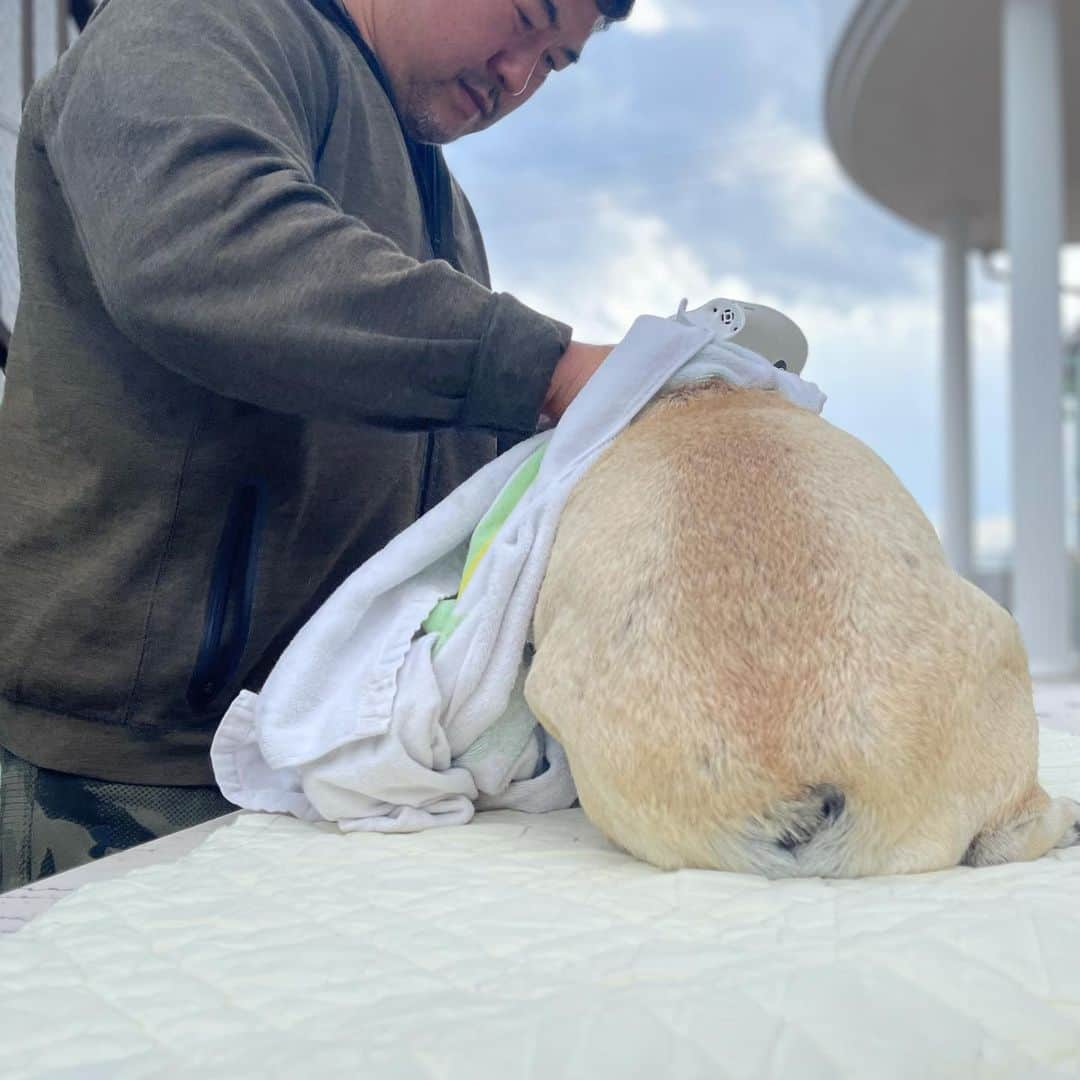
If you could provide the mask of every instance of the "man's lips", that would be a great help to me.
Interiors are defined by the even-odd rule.
[[[488,113],[487,103],[484,98],[468,84],[463,80],[459,80],[460,84],[477,108],[482,116],[486,117]]]

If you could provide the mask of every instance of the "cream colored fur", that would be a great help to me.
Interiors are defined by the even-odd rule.
[[[1034,858],[1077,839],[1077,804],[1049,798],[1037,783],[1037,727],[1026,655],[1016,623],[1004,609],[949,568],[933,528],[891,470],[861,442],[773,392],[735,390],[713,381],[666,397],[646,410],[589,469],[565,507],[535,616],[536,655],[525,689],[530,707],[566,749],[583,809],[612,842],[658,867],[709,867],[777,876],[886,874]]]

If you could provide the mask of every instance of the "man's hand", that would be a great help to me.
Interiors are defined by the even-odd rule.
[[[570,404],[615,346],[611,345],[594,345],[571,341],[555,368],[549,388],[541,410],[541,416],[553,423],[557,422]]]

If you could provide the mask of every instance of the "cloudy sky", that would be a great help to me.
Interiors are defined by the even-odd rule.
[[[829,396],[824,417],[866,442],[887,461],[935,523],[941,507],[938,243],[883,211],[857,191],[835,164],[823,134],[824,32],[816,0],[639,0],[631,20],[591,40],[578,67],[552,76],[539,95],[501,125],[448,147],[447,158],[474,205],[487,243],[494,286],[574,326],[581,341],[617,342],[639,313],[671,314],[683,295],[694,306],[715,295],[760,301],[783,310],[800,324],[811,343],[807,375]],[[1009,545],[1007,293],[972,263],[978,548],[981,562],[996,562]],[[1080,257],[1070,251],[1065,259],[1071,281],[1080,281]],[[1080,323],[1080,304],[1066,304],[1066,317]]]

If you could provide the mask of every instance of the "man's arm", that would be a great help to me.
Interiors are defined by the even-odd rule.
[[[558,361],[569,341],[570,329],[535,312],[506,294],[494,294],[441,261],[418,262],[356,217],[345,214],[313,176],[320,94],[329,100],[326,71],[308,63],[308,82],[295,77],[297,40],[286,41],[252,0],[224,3],[113,2],[94,20],[83,56],[60,103],[46,148],[62,185],[104,302],[119,328],[159,362],[216,392],[284,412],[405,427],[453,425],[531,431]]]

